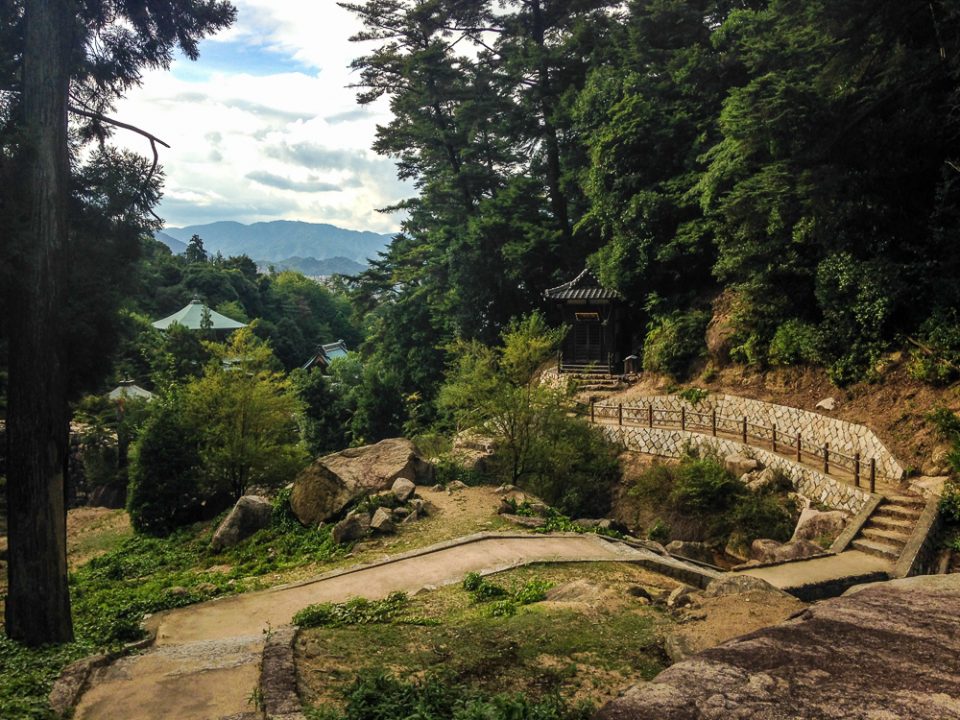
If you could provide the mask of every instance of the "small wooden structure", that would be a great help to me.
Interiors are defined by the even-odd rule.
[[[349,349],[344,341],[341,338],[338,342],[319,345],[314,353],[301,367],[305,370],[309,370],[315,367],[320,368],[320,371],[325,373],[333,360],[338,358],[347,356]]]
[[[625,330],[623,299],[618,292],[604,288],[590,270],[584,269],[575,279],[544,292],[545,298],[559,302],[563,321],[570,329],[563,342],[559,353],[558,368],[560,372],[613,375],[621,373],[625,346],[629,339]]]

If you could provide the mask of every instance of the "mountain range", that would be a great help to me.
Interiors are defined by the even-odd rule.
[[[156,239],[168,245],[174,253],[182,252],[193,234],[198,234],[203,241],[204,249],[210,254],[220,253],[225,256],[245,254],[259,263],[277,265],[286,262],[343,258],[366,267],[367,260],[386,248],[393,236],[366,231],[350,230],[327,224],[292,221],[259,222],[247,225],[230,220],[200,225],[193,225],[180,228],[171,227],[155,234]]]

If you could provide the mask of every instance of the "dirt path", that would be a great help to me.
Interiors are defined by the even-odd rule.
[[[593,535],[571,536],[536,536],[487,537],[463,544],[443,544],[385,563],[343,571],[299,584],[222,599],[158,615],[148,623],[156,633],[156,644],[141,655],[124,658],[100,671],[79,703],[74,717],[78,720],[156,720],[163,718],[210,720],[255,709],[248,701],[258,681],[258,664],[265,630],[289,623],[294,613],[310,603],[344,600],[357,596],[376,598],[397,590],[414,591],[429,585],[437,586],[459,582],[467,572],[496,570],[531,562],[568,561],[619,561],[647,554]]]

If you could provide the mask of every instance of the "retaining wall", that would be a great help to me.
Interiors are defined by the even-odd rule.
[[[877,474],[898,483],[905,475],[903,468],[886,448],[873,431],[864,426],[837,419],[818,413],[741,397],[725,395],[710,395],[694,405],[675,395],[640,396],[623,404],[624,408],[645,409],[652,404],[654,408],[679,412],[683,408],[700,413],[709,413],[715,409],[718,415],[731,420],[740,420],[746,416],[748,422],[769,427],[775,425],[784,442],[792,442],[800,432],[804,445],[821,447],[828,442],[831,449],[851,456],[858,452],[866,463],[871,457],[877,461]]]
[[[601,425],[602,430],[612,440],[631,450],[668,457],[681,457],[690,450],[711,450],[722,457],[733,454],[741,454],[755,458],[764,466],[783,471],[791,480],[799,493],[832,508],[843,510],[855,515],[867,504],[871,497],[868,492],[836,480],[810,467],[793,461],[774,453],[729,439],[674,429],[664,429],[633,426],[619,426]]]

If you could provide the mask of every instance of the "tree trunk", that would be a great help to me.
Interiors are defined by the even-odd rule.
[[[25,5],[25,39],[23,59],[23,143],[20,161],[23,219],[17,250],[10,319],[8,423],[8,595],[6,601],[6,632],[9,637],[30,645],[71,641],[73,635],[67,579],[66,552],[65,476],[68,434],[67,382],[59,326],[62,303],[63,269],[67,240],[66,201],[69,191],[69,168],[67,138],[67,105],[74,9],[71,0],[26,0]]]

